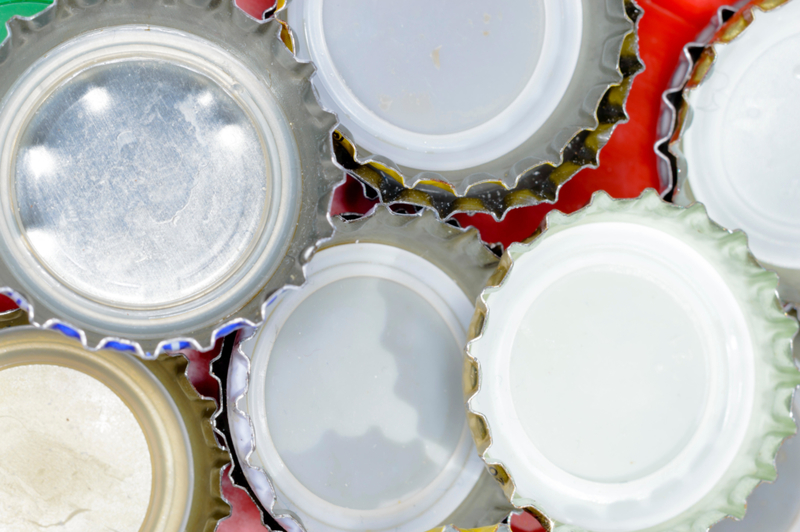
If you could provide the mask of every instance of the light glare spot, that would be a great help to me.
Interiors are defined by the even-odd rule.
[[[221,145],[230,150],[239,150],[245,140],[245,136],[240,126],[234,125],[227,125],[220,130],[217,134],[217,140]]]
[[[41,146],[36,146],[27,151],[25,162],[29,170],[36,178],[40,178],[54,172],[56,168],[56,159],[47,147]]]
[[[109,107],[111,102],[111,98],[106,88],[96,87],[91,89],[90,89],[82,99],[87,109],[93,112],[99,112]]]
[[[201,105],[205,107],[210,106],[213,102],[213,95],[209,92],[208,91],[203,93],[198,97],[197,102]]]

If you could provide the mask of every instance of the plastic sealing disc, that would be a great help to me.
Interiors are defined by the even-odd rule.
[[[715,47],[716,53],[713,68],[699,85],[685,93],[692,111],[690,120],[683,133],[681,148],[688,167],[688,179],[695,198],[706,205],[710,218],[730,229],[742,229],[747,233],[752,251],[759,260],[785,268],[800,268],[800,183],[796,161],[790,155],[796,151],[795,141],[800,121],[800,19],[800,2],[790,2],[769,12],[752,9],[755,19],[735,40]]]
[[[108,529],[131,532],[138,531],[145,519],[151,495],[152,467],[147,441],[133,413],[117,395],[103,383],[82,372],[61,366],[35,364],[0,369],[0,415],[4,420],[3,436],[0,440],[0,511],[0,529],[15,531],[54,527],[66,531],[78,531]]]
[[[278,492],[278,504],[297,513],[310,530],[386,530],[415,531],[432,528],[447,518],[469,494],[483,469],[472,442],[464,416],[461,383],[462,348],[472,307],[456,283],[434,265],[407,251],[390,246],[361,243],[335,246],[317,253],[307,267],[308,281],[302,288],[285,292],[257,337],[242,347],[250,353],[252,366],[247,401],[255,433],[255,449]]]
[[[376,0],[353,2],[346,0],[305,0],[289,3],[288,22],[298,33],[299,54],[309,57],[319,68],[314,81],[324,105],[335,110],[358,144],[401,165],[424,170],[443,171],[470,168],[496,159],[520,146],[547,120],[567,90],[576,66],[581,45],[583,20],[580,0],[543,0],[538,2],[502,0],[489,3],[473,0],[454,2],[415,0],[399,3]]]
[[[180,385],[164,378],[165,361],[146,362],[111,349],[92,353],[58,332],[29,327],[12,327],[0,332],[0,416],[3,420],[3,436],[0,440],[0,528],[5,532],[26,532],[32,529],[56,529],[68,532],[103,530],[162,532],[181,530],[220,519],[212,514],[225,507],[223,501],[196,488],[195,475],[210,462],[203,453],[200,430],[188,425],[174,392],[182,393]]]
[[[545,236],[514,259],[514,265],[498,290],[486,290],[488,317],[481,336],[470,344],[470,351],[480,365],[481,389],[471,400],[471,409],[484,415],[494,432],[485,460],[502,463],[513,476],[518,496],[532,500],[555,521],[599,532],[643,530],[664,523],[697,504],[725,474],[744,441],[753,406],[755,357],[747,319],[726,281],[703,255],[674,235],[642,224],[611,221],[574,226]]]

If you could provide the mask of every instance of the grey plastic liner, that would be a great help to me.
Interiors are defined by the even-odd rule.
[[[477,299],[481,291],[498,264],[498,259],[480,240],[475,229],[463,230],[441,222],[431,210],[425,209],[414,215],[395,214],[387,206],[377,205],[370,213],[359,219],[347,221],[341,218],[334,219],[335,234],[321,245],[320,249],[356,243],[375,243],[397,247],[418,255],[433,263],[452,278],[471,300]],[[294,513],[280,507],[273,484],[255,453],[255,436],[252,420],[245,404],[251,368],[250,359],[241,346],[252,339],[246,339],[234,349],[229,364],[218,362],[214,367],[214,372],[227,371],[225,392],[227,419],[215,421],[231,442],[235,463],[261,507],[269,514],[265,522],[274,521],[288,531],[307,530]],[[467,528],[495,525],[507,517],[514,510],[488,471],[484,471],[468,496],[446,521],[450,524],[434,530],[458,530],[455,526]],[[500,530],[507,530],[507,525],[498,525]]]

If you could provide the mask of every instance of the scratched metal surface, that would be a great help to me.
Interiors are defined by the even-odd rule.
[[[23,232],[35,254],[65,284],[91,298],[122,306],[149,307],[172,304],[200,294],[224,278],[244,255],[263,223],[268,182],[267,156],[254,123],[236,101],[211,79],[178,65],[154,60],[131,60],[95,66],[64,83],[42,104],[21,137],[16,158],[15,184],[17,203]]]
[[[205,349],[219,337],[259,324],[267,296],[282,285],[303,283],[302,267],[317,243],[332,232],[327,215],[332,189],[344,177],[333,161],[331,134],[337,121],[319,106],[309,80],[315,67],[296,61],[280,38],[282,26],[275,21],[259,22],[236,8],[233,1],[103,0],[88,3],[59,1],[30,19],[11,18],[7,37],[0,45],[0,291],[26,311],[32,324],[65,332],[91,349],[110,347],[145,356],[188,348]]]

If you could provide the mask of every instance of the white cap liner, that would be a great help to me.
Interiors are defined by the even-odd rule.
[[[600,532],[631,532],[665,522],[698,502],[719,481],[738,451],[748,426],[752,402],[754,373],[752,345],[744,315],[724,281],[700,254],[673,236],[648,227],[612,222],[576,227],[544,240],[535,250],[517,259],[501,290],[488,296],[492,312],[480,343],[473,344],[470,353],[481,361],[482,392],[471,401],[471,407],[486,416],[494,431],[493,445],[486,454],[486,460],[501,460],[512,471],[518,492],[549,509],[550,518]],[[652,284],[659,288],[653,291],[620,293],[615,304],[638,307],[640,295],[670,294],[681,304],[651,308],[652,315],[626,316],[630,338],[613,344],[598,337],[582,355],[569,349],[579,347],[567,339],[584,331],[615,331],[620,316],[612,312],[583,313],[581,293],[565,287],[582,273],[603,281],[609,272],[637,282],[638,291]],[[550,333],[562,339],[552,353],[546,344],[526,344],[524,351],[514,340],[530,326],[532,335],[544,333],[527,312],[543,293],[555,285],[573,296],[564,303],[573,310],[565,317],[552,307],[548,311],[561,316],[560,327]],[[668,447],[652,434],[641,434],[663,425],[658,417],[670,417],[675,410],[693,415],[674,424],[677,434],[690,433],[688,441],[672,441]],[[545,384],[556,386],[580,404],[540,405],[538,410],[529,410]],[[633,334],[669,331],[671,325],[686,326],[683,316],[669,314],[677,308],[687,313],[698,329],[691,331],[674,330],[675,339],[647,337],[641,343]],[[597,401],[618,411],[596,411],[595,423],[573,414],[594,394]],[[571,458],[558,451],[558,443],[571,448],[570,429],[581,418],[587,425],[575,435],[586,439]],[[652,461],[654,471],[639,476],[627,467],[626,457]],[[542,417],[565,425],[549,424],[538,445],[528,436]],[[645,389],[672,392],[668,404],[635,393]],[[531,390],[516,393],[514,373],[526,375]],[[580,380],[581,368],[595,359],[608,362],[594,365],[590,381]],[[660,368],[653,371],[636,363],[639,354]],[[580,459],[585,454],[613,463],[615,467]],[[622,477],[620,481],[593,481],[592,476]],[[703,356],[698,364],[687,364],[680,357]],[[645,454],[635,447],[646,442],[656,448]],[[536,362],[536,349],[543,355],[562,359]],[[656,505],[630,506],[640,499],[651,499]],[[590,391],[572,390],[575,382],[584,382]],[[641,403],[653,400],[652,407],[643,413]],[[630,428],[628,433],[612,433],[618,426]],[[675,439],[676,434],[666,431],[657,435]],[[547,376],[536,371],[551,366]],[[626,365],[617,364],[616,358],[625,357]],[[699,343],[681,339],[693,335]],[[670,388],[679,382],[683,391]],[[700,405],[685,403],[700,398]],[[486,348],[500,356],[489,357]],[[542,453],[544,443],[552,454]],[[637,351],[650,345],[651,352]],[[538,412],[544,408],[553,415]]]
[[[705,204],[710,216],[725,227],[744,230],[748,235],[751,248],[760,261],[783,268],[800,269],[800,183],[797,179],[797,167],[791,156],[800,116],[800,64],[796,60],[800,52],[800,2],[792,1],[767,12],[752,7],[753,22],[731,42],[713,44],[714,56],[713,66],[700,84],[685,91],[684,98],[690,110],[677,148],[680,152],[679,166],[690,186],[694,199]]]
[[[742,234],[730,234],[711,223],[700,205],[687,209],[669,206],[650,189],[637,200],[614,200],[598,192],[588,207],[568,217],[556,211],[548,215],[545,231],[528,244],[511,245],[491,285],[482,293],[467,350],[472,371],[465,375],[476,443],[516,507],[530,508],[555,530],[610,532],[704,530],[726,515],[744,516],[745,498],[760,480],[774,480],[774,456],[782,439],[796,430],[788,406],[799,376],[791,355],[791,339],[798,327],[777,304],[775,276],[755,265]]]
[[[279,504],[297,514],[309,530],[381,530],[416,531],[430,528],[443,521],[458,508],[474,487],[484,467],[474,449],[466,422],[461,413],[460,347],[464,343],[473,305],[453,280],[431,263],[412,253],[396,247],[370,243],[338,245],[317,253],[306,269],[307,283],[301,288],[284,292],[270,305],[270,313],[264,325],[255,336],[242,344],[241,353],[249,360],[250,370],[245,401],[254,432],[255,448],[248,461],[263,467],[274,484]],[[294,459],[283,460],[282,454],[293,449],[279,448],[270,430],[267,401],[279,399],[266,387],[272,378],[268,367],[275,345],[288,319],[306,299],[344,280],[378,279],[400,286],[425,300],[431,310],[408,305],[410,299],[386,300],[385,304],[399,307],[399,311],[389,313],[396,319],[383,325],[382,338],[422,333],[425,329],[423,320],[427,312],[434,311],[447,326],[441,331],[449,341],[437,334],[429,339],[415,338],[414,344],[442,345],[442,340],[453,345],[451,369],[457,376],[450,389],[422,388],[415,392],[430,408],[430,412],[442,411],[435,401],[455,395],[458,415],[460,420],[454,448],[438,448],[441,443],[431,442],[428,468],[441,471],[432,479],[416,477],[408,494],[392,504],[373,509],[348,508],[345,503],[335,504],[318,495],[296,477],[288,467],[309,467]],[[401,419],[391,417],[409,408],[390,388],[386,390],[385,423],[380,418],[353,420],[344,415],[330,418],[316,412],[297,411],[305,419],[315,420],[325,426],[296,426],[293,430],[312,433],[330,431],[345,434],[355,429],[356,442],[364,436],[358,427],[365,423],[376,423],[389,439],[399,438],[398,443],[428,440]],[[325,344],[331,353],[372,352],[377,358],[386,348],[379,343],[361,346],[360,341],[380,341],[365,331],[358,336],[360,326],[342,305],[356,294],[321,302],[315,297],[315,305],[325,305],[333,321],[310,326],[316,336],[325,333]],[[372,388],[368,382],[360,388],[351,375],[362,373],[357,366],[343,374],[333,367],[327,372],[332,380],[353,391],[348,401],[355,405],[372,400],[363,394]],[[276,378],[306,394],[312,394],[301,385],[311,375],[287,373],[304,367],[283,359],[279,361],[285,369]],[[249,361],[238,355],[231,363],[231,395],[243,387],[239,380],[248,374],[236,368]],[[355,471],[361,485],[367,479],[374,480],[374,490],[393,490],[376,476],[378,471]],[[362,456],[364,463],[380,461],[382,455],[391,451],[377,446],[374,457]],[[284,425],[279,440],[300,442],[304,439],[287,433],[291,425]],[[239,429],[236,423],[248,423],[244,418],[233,417],[233,433],[248,429],[245,425]],[[435,371],[440,362],[433,358],[431,368],[413,368],[414,373]],[[416,423],[429,423],[438,418],[427,412]],[[286,346],[284,334],[281,357],[292,352],[293,348]],[[326,453],[321,450],[313,465],[324,463]],[[293,405],[284,407],[296,411],[293,397],[282,396]],[[381,314],[385,309],[369,307],[369,313]],[[365,293],[360,305],[375,300]],[[346,477],[337,474],[330,479],[335,483]],[[356,336],[336,331],[347,331],[356,328]],[[336,405],[344,399],[336,392]],[[369,358],[359,364],[374,365]],[[372,404],[367,410],[379,414]],[[322,486],[314,480],[317,492]],[[385,378],[383,371],[374,378]],[[431,352],[434,357],[445,353]]]
[[[325,0],[294,0],[288,4],[287,19],[297,34],[298,57],[314,61],[318,68],[315,84],[323,105],[337,113],[342,123],[368,151],[386,156],[402,166],[438,171],[459,170],[485,164],[517,148],[544,124],[563,97],[576,67],[581,45],[583,17],[581,0],[544,0],[536,3],[501,0],[490,5],[478,0],[446,3],[417,0],[395,4]]]
[[[599,151],[607,142],[616,124],[626,120],[624,105],[633,78],[641,69],[636,46],[636,21],[642,12],[632,0],[499,1],[488,4],[476,0],[390,3],[373,0],[355,3],[338,0],[292,0],[279,15],[285,17],[293,31],[286,40],[300,59],[313,61],[320,67],[312,81],[324,106],[337,114],[342,124],[334,138],[336,157],[345,168],[377,190],[385,203],[402,202],[436,208],[443,218],[455,212],[489,212],[501,218],[508,209],[556,199],[558,188],[582,167],[596,165]]]

